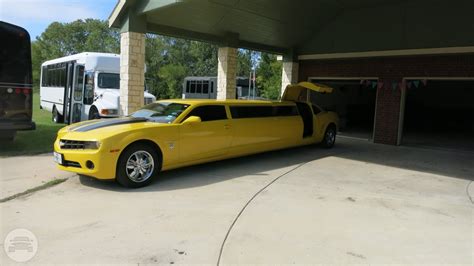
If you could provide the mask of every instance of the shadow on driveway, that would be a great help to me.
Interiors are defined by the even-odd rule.
[[[327,150],[315,145],[288,149],[270,152],[209,163],[172,170],[160,173],[159,178],[148,187],[137,189],[124,189],[114,182],[106,182],[80,175],[80,181],[83,185],[101,189],[120,192],[155,191],[177,190],[203,186],[245,176],[253,176],[257,178],[268,175],[267,171],[296,165],[325,158],[330,156],[376,164],[451,177],[469,180],[474,180],[474,153],[438,150],[376,144],[361,140],[339,138],[338,142],[333,149]]]

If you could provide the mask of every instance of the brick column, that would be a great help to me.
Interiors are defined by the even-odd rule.
[[[377,90],[376,103],[376,110],[374,132],[374,142],[378,143],[396,145],[398,144],[398,135],[400,114],[401,90],[399,86],[392,88],[392,82],[400,83],[401,79],[389,79],[383,80],[384,86]]]
[[[145,34],[133,32],[122,32],[121,37],[120,72],[120,115],[127,115],[135,111],[144,105],[144,83],[145,61]]]
[[[297,83],[298,81],[298,74],[299,66],[298,62],[288,61],[283,61],[282,68],[282,81],[281,94],[282,96],[287,85]]]
[[[218,65],[217,88],[217,99],[236,99],[236,80],[237,58],[237,48],[227,47],[219,47],[218,52]]]

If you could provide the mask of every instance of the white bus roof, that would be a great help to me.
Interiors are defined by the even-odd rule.
[[[76,54],[55,59],[44,62],[41,66],[49,65],[54,64],[66,62],[75,61],[80,64],[84,64],[87,71],[97,71],[95,70],[110,72],[119,73],[120,69],[120,55],[118,54],[105,53],[87,52]]]

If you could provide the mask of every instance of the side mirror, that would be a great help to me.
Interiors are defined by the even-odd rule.
[[[184,120],[183,124],[190,124],[190,125],[199,123],[201,122],[201,118],[197,116],[191,116],[189,117],[185,120]]]

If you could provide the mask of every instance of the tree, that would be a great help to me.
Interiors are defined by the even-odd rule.
[[[257,86],[262,96],[269,99],[278,99],[280,95],[281,84],[282,62],[277,60],[277,56],[273,54],[261,53],[260,60],[259,64],[256,71],[257,75]]]
[[[252,51],[250,50],[242,49],[238,49],[237,58],[237,76],[245,77],[249,77],[249,75],[252,69]]]

